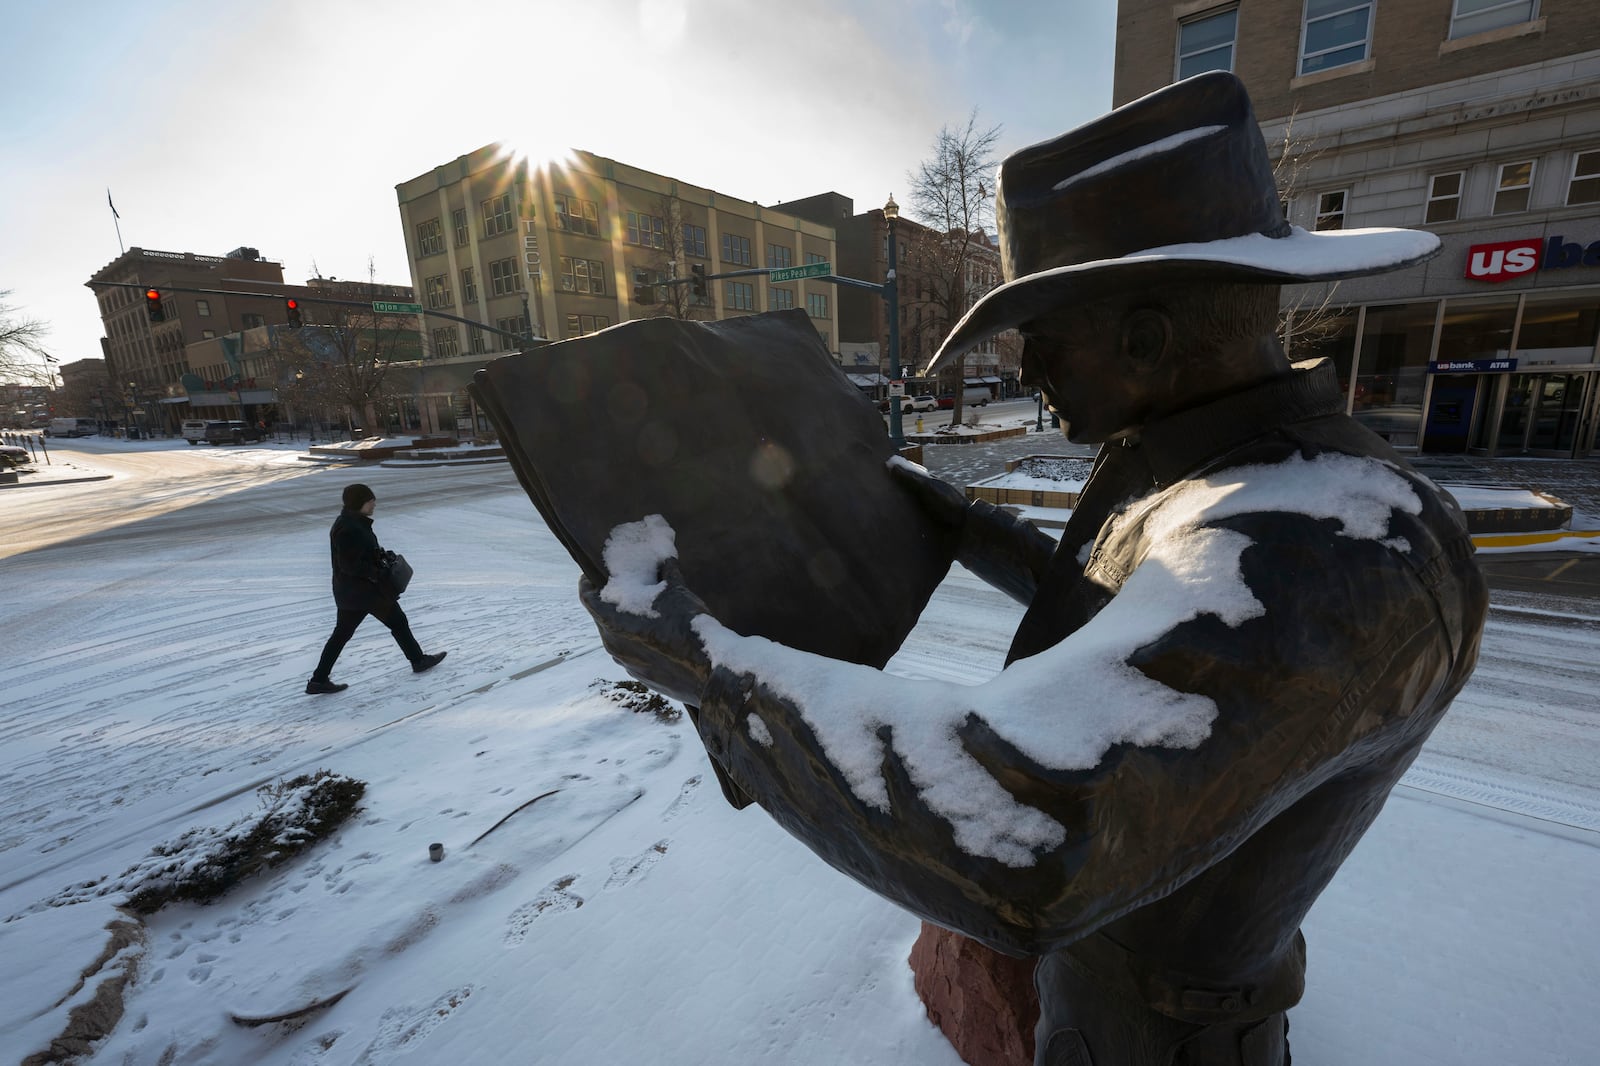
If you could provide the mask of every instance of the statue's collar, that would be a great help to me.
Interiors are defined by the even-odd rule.
[[[1212,402],[1183,410],[1143,426],[1138,444],[1158,488],[1173,484],[1210,460],[1242,444],[1291,423],[1342,412],[1344,408],[1333,361],[1326,359],[1299,365],[1289,373]]]

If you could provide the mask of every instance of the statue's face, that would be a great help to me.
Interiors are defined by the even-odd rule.
[[[1020,377],[1022,383],[1040,388],[1046,406],[1062,420],[1066,437],[1076,443],[1097,443],[1120,438],[1138,427],[1144,399],[1140,386],[1126,371],[1119,356],[1120,334],[1115,310],[1103,304],[1092,313],[1087,309],[1064,310],[1021,326],[1024,341]]]

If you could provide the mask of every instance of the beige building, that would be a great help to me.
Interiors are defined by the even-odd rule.
[[[481,354],[515,349],[522,334],[560,340],[581,336],[627,320],[663,316],[707,320],[788,308],[806,309],[830,352],[838,347],[836,286],[808,279],[771,285],[759,270],[837,261],[834,228],[584,152],[539,167],[490,144],[396,186],[416,297],[424,307],[495,327],[497,333],[441,318],[428,318],[430,359],[481,365]],[[663,279],[692,277],[697,268],[707,275],[749,272],[709,281],[703,296],[695,296],[690,285],[658,285]]]
[[[1281,181],[1288,220],[1311,230],[1400,225],[1438,233],[1444,249],[1435,260],[1395,273],[1285,291],[1286,305],[1311,310],[1312,332],[1298,334],[1298,354],[1326,354],[1338,367],[1350,412],[1401,449],[1491,455],[1585,456],[1600,449],[1600,19],[1593,0],[1119,0],[1114,102],[1119,104],[1206,69],[1230,69],[1247,84],[1270,148],[1290,156]]]

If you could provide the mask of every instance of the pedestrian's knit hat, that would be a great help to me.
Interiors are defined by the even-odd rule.
[[[375,499],[375,494],[367,485],[360,483],[352,483],[344,488],[342,498],[344,508],[350,510],[358,510],[368,501]]]

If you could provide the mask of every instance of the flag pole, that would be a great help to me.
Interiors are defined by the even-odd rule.
[[[107,192],[108,205],[113,215],[115,225],[119,244],[119,254],[125,254],[126,250],[120,233],[120,216],[116,209],[112,200],[111,194],[108,187]]]

